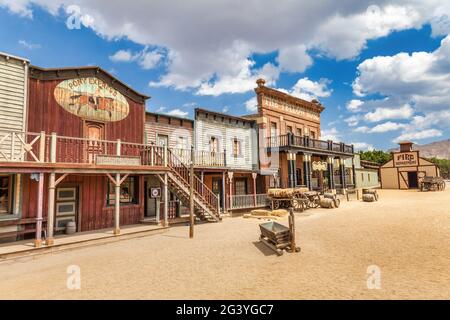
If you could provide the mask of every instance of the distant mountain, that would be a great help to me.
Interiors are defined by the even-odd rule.
[[[413,144],[413,150],[417,150],[420,151],[420,156],[422,157],[429,158],[434,157],[442,159],[450,159],[450,139],[439,141],[438,141],[423,145]],[[399,149],[397,148],[395,149],[388,150],[391,151],[398,151]]]

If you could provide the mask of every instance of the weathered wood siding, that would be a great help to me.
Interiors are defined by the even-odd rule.
[[[39,80],[30,78],[29,81],[29,105],[28,130],[32,132],[37,132],[44,131],[48,134],[54,132],[59,135],[73,137],[84,137],[84,120],[62,108],[56,101],[54,97],[54,91],[56,87],[62,80]],[[105,140],[115,140],[120,139],[125,142],[143,143],[144,121],[145,105],[126,97],[129,104],[129,113],[127,117],[120,121],[105,123]]]
[[[58,187],[78,187],[78,217],[80,229],[77,231],[87,231],[105,228],[109,228],[114,226],[114,206],[107,206],[106,200],[108,179],[106,176],[94,175],[69,175]],[[139,176],[139,203],[127,205],[121,204],[120,217],[120,225],[138,224],[144,218],[144,176]],[[23,181],[23,188],[22,219],[35,218],[37,210],[37,201],[38,183],[31,180],[29,175],[25,174]],[[44,198],[43,215],[46,219],[48,204],[47,198],[48,192],[48,188],[44,188]],[[45,176],[46,182],[48,181],[48,176]]]
[[[25,131],[26,103],[28,62],[23,60],[10,57],[0,53],[0,131]],[[9,136],[0,143],[0,149],[5,155],[9,156],[11,149],[11,137]],[[0,139],[4,138],[4,133],[0,132]]]
[[[193,130],[193,124],[192,120],[175,118],[163,115],[150,114],[146,114],[145,131],[145,139],[147,144],[156,143],[157,139],[157,135],[167,135],[169,138],[169,148],[182,148],[179,144],[179,137],[184,137],[186,140],[186,146],[183,147],[189,149],[192,144]]]
[[[218,152],[225,152],[226,158],[226,166],[232,169],[253,170],[257,169],[257,132],[256,126],[253,122],[226,118],[224,117],[199,113],[196,118],[195,131],[195,145],[197,150],[210,151],[210,147],[209,143],[212,136],[216,137],[219,141],[218,146]],[[241,144],[241,154],[236,157],[233,154],[233,143],[234,139],[238,139]]]

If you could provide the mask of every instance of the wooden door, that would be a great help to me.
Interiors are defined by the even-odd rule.
[[[105,146],[104,147],[101,141],[105,139],[104,134],[104,124],[96,122],[85,121],[85,132],[84,137],[90,140],[87,143],[87,155],[88,163],[95,163],[95,156],[98,154],[102,154],[106,152],[106,150],[104,150]]]
[[[61,231],[65,230],[67,222],[72,221],[77,224],[78,210],[78,187],[62,187],[56,189],[55,214],[55,231]]]

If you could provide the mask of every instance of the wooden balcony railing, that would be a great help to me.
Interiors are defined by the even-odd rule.
[[[267,194],[249,194],[247,195],[237,195],[227,196],[228,200],[228,206],[230,210],[245,209],[254,208],[258,208],[264,207],[268,205],[267,198]]]
[[[194,159],[195,157],[194,165],[201,167],[223,167],[226,165],[225,160],[225,153],[221,152],[213,152],[201,150],[194,150]],[[170,150],[182,160],[185,163],[191,163],[191,149],[186,149],[174,148]]]
[[[81,164],[114,165],[137,166],[141,165],[150,166],[165,166],[163,147],[159,146],[125,142],[119,140],[111,141],[62,136],[54,134],[22,132],[12,131],[0,131],[0,162],[25,162],[48,163]]]
[[[266,138],[266,148],[293,147],[300,147],[304,148],[330,151],[342,153],[352,154],[354,153],[354,149],[353,145],[349,145],[342,143],[336,143],[330,140],[323,140],[313,139],[308,136],[298,136],[291,134],[287,134],[283,135],[273,136]]]

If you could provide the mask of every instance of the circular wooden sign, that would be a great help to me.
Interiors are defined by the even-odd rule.
[[[81,118],[89,120],[108,122],[120,121],[126,118],[129,113],[129,105],[125,97],[119,92],[100,79],[92,77],[86,78],[78,78],[61,81],[54,90],[54,96],[58,104],[67,111]]]

